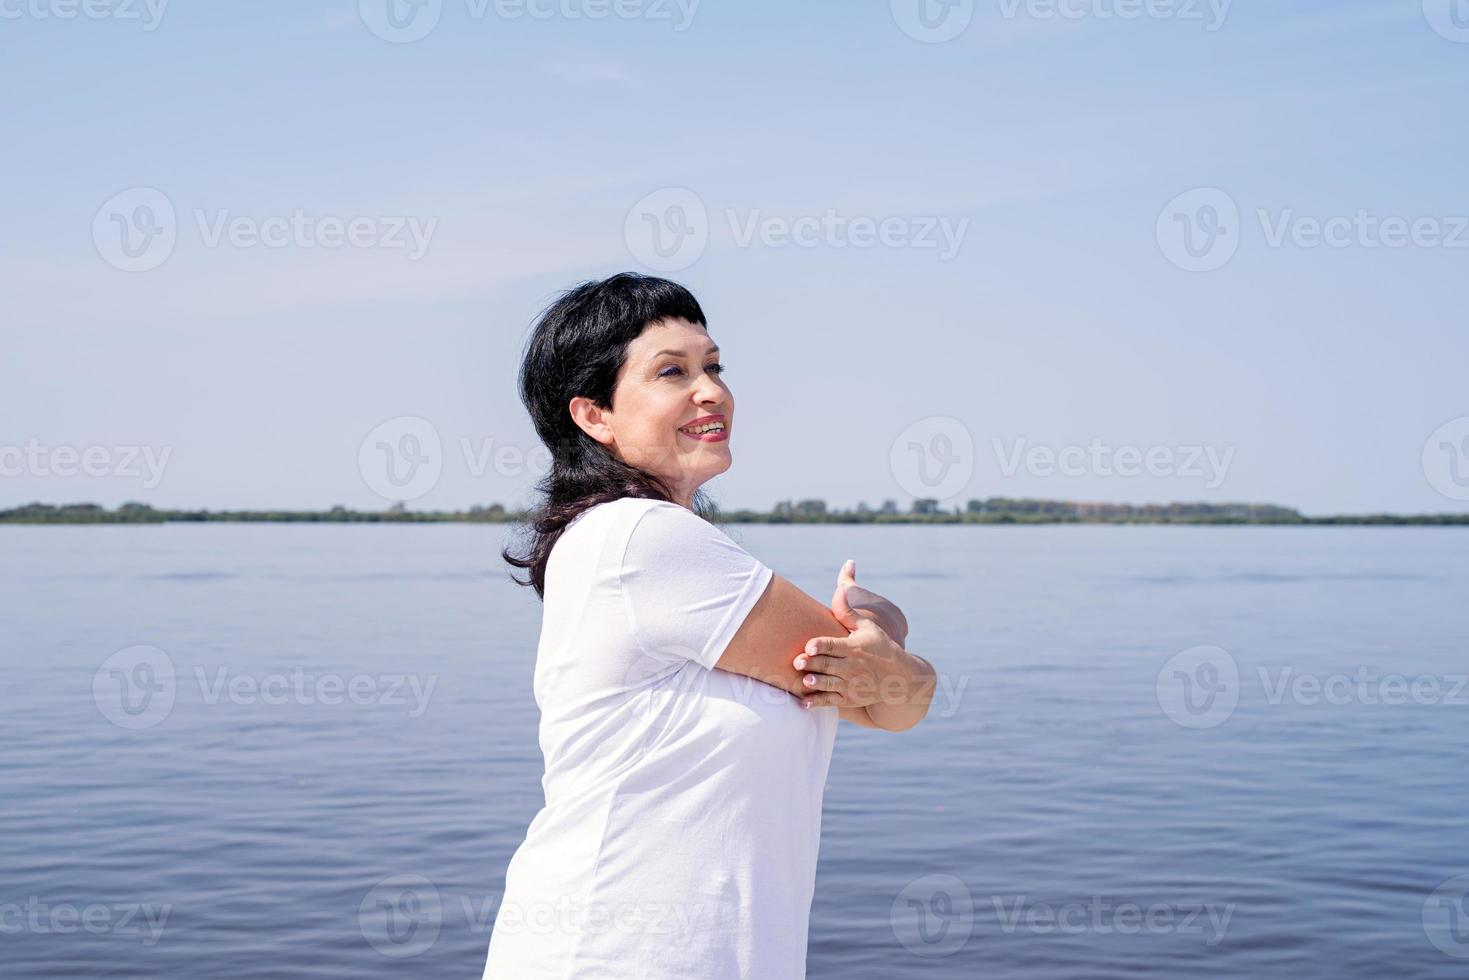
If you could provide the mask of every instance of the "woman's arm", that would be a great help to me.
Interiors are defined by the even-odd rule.
[[[799,698],[812,691],[803,681],[804,674],[792,663],[812,637],[846,637],[850,631],[837,620],[831,609],[807,594],[781,575],[776,573],[715,664],[715,668],[748,676],[784,690]]]
[[[868,727],[897,732],[913,726],[925,715],[935,684],[933,668],[926,660],[906,653],[884,630],[884,622],[906,633],[907,622],[895,605],[875,594],[874,609],[860,609],[846,604],[847,582],[839,582],[833,608],[826,607],[776,572],[714,667],[748,676],[781,689],[816,706],[838,706],[843,719]],[[808,652],[808,644],[847,644],[822,648],[819,658]],[[850,581],[850,564],[843,569],[843,578]],[[806,684],[805,677],[812,676],[817,683]],[[838,655],[847,661],[838,668]],[[834,678],[844,693],[839,696]],[[864,690],[873,694],[863,701]]]

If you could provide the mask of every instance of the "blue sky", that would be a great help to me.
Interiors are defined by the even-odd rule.
[[[625,269],[661,272],[690,286],[706,308],[737,400],[733,468],[708,487],[727,509],[819,496],[840,507],[933,495],[951,504],[994,495],[1139,502],[1181,500],[1277,502],[1313,513],[1469,510],[1469,201],[1464,166],[1469,120],[1469,4],[1458,0],[1286,3],[1240,0],[986,0],[928,11],[950,40],[926,34],[912,0],[785,3],[768,0],[442,0],[421,39],[385,38],[384,0],[237,4],[100,0],[75,17],[80,0],[0,0],[7,220],[0,228],[0,507],[38,500],[210,507],[383,507],[374,453],[418,450],[431,472],[411,489],[411,508],[526,503],[541,460],[514,386],[518,354],[534,315],[564,287]],[[658,269],[652,230],[697,229]]]

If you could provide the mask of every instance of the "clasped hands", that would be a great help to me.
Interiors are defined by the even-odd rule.
[[[814,636],[793,662],[796,669],[804,672],[802,682],[809,694],[800,698],[805,706],[863,707],[871,704],[907,702],[917,686],[916,659],[904,650],[909,627],[902,611],[893,602],[855,583],[855,561],[847,561],[840,570],[831,608],[836,620],[850,632],[846,637]]]

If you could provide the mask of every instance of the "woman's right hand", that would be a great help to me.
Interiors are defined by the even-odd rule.
[[[908,631],[908,623],[901,609],[890,600],[857,584],[855,580],[855,560],[850,560],[841,567],[832,602],[832,611],[839,621],[844,618],[841,613],[842,608],[847,607],[860,617],[872,620],[900,646],[905,648]]]

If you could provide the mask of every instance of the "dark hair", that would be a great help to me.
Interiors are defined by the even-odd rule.
[[[531,585],[544,600],[546,564],[556,541],[576,516],[598,504],[627,497],[674,501],[673,490],[656,475],[624,462],[575,424],[568,407],[572,398],[584,395],[601,408],[610,408],[615,384],[630,343],[651,324],[677,317],[707,327],[705,316],[695,297],[684,287],[669,280],[627,272],[599,281],[586,281],[566,291],[541,314],[526,345],[519,374],[520,393],[538,435],[551,454],[551,471],[535,487],[545,498],[526,521],[532,535],[527,552],[517,556],[507,547],[501,555],[510,565],[530,571],[529,581],[512,577],[519,585]],[[711,520],[718,511],[700,490],[693,497],[694,511]]]

